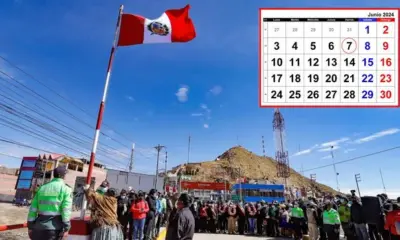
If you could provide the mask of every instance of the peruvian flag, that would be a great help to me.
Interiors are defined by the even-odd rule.
[[[127,46],[139,44],[154,43],[188,42],[195,38],[196,36],[195,28],[192,21],[189,16],[189,12],[190,6],[188,5],[181,9],[172,9],[165,11],[158,19],[148,19],[139,15],[127,14],[122,14],[118,45],[119,46]]]

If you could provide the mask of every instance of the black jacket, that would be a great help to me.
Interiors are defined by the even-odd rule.
[[[366,223],[363,212],[362,205],[357,202],[353,202],[350,209],[351,215],[351,222],[358,224]]]
[[[155,197],[153,196],[148,196],[146,199],[147,202],[149,207],[149,211],[156,212],[157,208],[156,210],[156,201],[157,201]]]
[[[172,221],[169,222],[166,235],[166,240],[192,240],[194,235],[195,227],[195,220],[192,213],[188,207],[187,207],[177,211],[177,212],[172,220]]]
[[[129,211],[129,207],[130,205],[128,197],[125,197],[124,199],[120,196],[118,197],[117,198],[117,212],[118,218],[119,218],[123,217],[128,216]],[[124,211],[125,209],[125,213]]]

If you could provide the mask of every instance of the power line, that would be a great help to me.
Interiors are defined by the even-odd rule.
[[[34,90],[30,88],[5,72],[1,70],[0,69],[0,73],[13,81],[9,81],[4,78],[5,77],[0,77],[0,79],[9,83],[14,87],[18,89],[23,89],[18,87],[15,83],[18,83],[19,86],[22,86],[25,92],[32,93],[37,97],[36,99],[40,100],[46,104],[47,105],[57,110],[67,116],[82,124],[87,127],[92,128],[90,124],[81,120],[81,119],[75,116],[75,115],[59,106],[43,96]],[[128,146],[123,143],[119,141],[104,133],[100,133],[103,135],[117,143],[125,147]],[[137,152],[145,158],[151,159],[147,157],[139,151]],[[19,95],[18,93],[19,97],[23,97]],[[6,88],[10,89],[9,87]],[[12,92],[16,93],[15,91]]]
[[[22,83],[21,83],[16,79],[12,77],[6,73],[0,70],[0,73],[15,81],[9,81],[0,76],[0,80],[1,79],[8,82],[11,85],[16,88],[20,88],[13,83],[16,82],[20,84],[20,85],[24,87],[25,92],[26,91],[25,89],[30,90],[30,92],[34,92],[35,94],[40,96],[40,94],[39,94]],[[18,101],[16,101],[8,96],[1,94],[2,97],[17,104],[26,108],[35,113],[38,111],[35,109],[30,108],[24,104]],[[60,111],[60,112],[65,114],[66,111],[51,102],[53,104],[48,104],[49,100],[45,98],[41,97],[40,101],[41,100],[45,103],[51,107],[55,108]],[[56,120],[48,116],[47,118],[54,122],[59,124],[68,129],[71,130],[71,128],[62,123],[61,124],[59,120]],[[23,99],[24,97],[14,90],[7,85],[4,85],[7,89]],[[124,144],[112,138],[105,134],[102,134],[106,136],[110,139],[124,146],[126,146]],[[43,110],[45,115],[46,110],[36,104],[32,104],[37,108]],[[78,133],[86,138],[91,140],[92,138],[84,134],[80,133]],[[107,146],[115,151],[119,151],[118,150],[114,148],[103,143],[102,144]],[[144,155],[139,151],[138,153],[145,158],[150,159],[150,158]],[[90,125],[82,121],[77,121],[84,124],[87,126],[91,126]],[[117,154],[123,155],[127,157],[130,157],[126,154],[121,154],[120,152]],[[73,115],[74,114],[70,113],[66,115],[72,117]],[[72,131],[77,132],[76,130],[72,130]]]
[[[93,115],[89,114],[88,111],[83,108],[77,104],[73,102],[67,98],[63,96],[57,91],[46,84],[45,83],[26,71],[22,69],[12,62],[3,56],[0,55],[0,59],[1,59],[9,64],[9,65],[18,70],[47,89],[59,97],[84,113],[88,116],[94,119],[96,118]],[[134,142],[133,141],[123,134],[113,129],[108,125],[105,123],[103,123],[104,126],[110,129],[115,133],[126,140],[130,142]],[[117,141],[104,133],[101,133],[101,134],[110,138],[117,142]],[[91,127],[91,125],[88,126]]]
[[[0,136],[0,142],[2,142],[14,145],[21,147],[23,147],[39,151],[46,153],[53,153],[53,151],[46,150],[46,149],[36,147],[20,142],[10,139],[8,139],[2,136]],[[100,162],[105,162],[103,161],[99,159]],[[113,165],[114,168],[117,165]],[[13,156],[11,156],[15,158],[17,157]],[[19,159],[21,159],[20,157]]]
[[[1,153],[0,151],[0,155],[9,157],[21,160],[22,158],[23,157],[19,157],[9,154],[5,153]]]
[[[90,145],[90,142],[82,140],[73,136],[62,130],[36,118],[32,117],[20,112],[16,109],[4,104],[0,103],[0,109],[18,118],[23,119],[28,122],[46,130],[53,134],[58,136],[62,138],[62,139],[66,139],[73,143],[74,143],[80,147],[84,144]],[[18,131],[19,130],[14,128],[24,127],[25,130],[32,133],[30,127],[22,123],[19,125],[13,123],[14,119],[9,118],[4,115],[0,120],[13,128],[13,129]],[[112,153],[107,149],[101,148],[102,151],[108,154]],[[42,131],[40,135],[45,135]],[[126,156],[128,155],[123,155]]]
[[[400,146],[394,146],[396,147],[389,148],[375,152],[370,153],[365,155],[363,155],[356,157],[341,161],[335,162],[336,166],[338,164],[340,164],[353,161],[364,158],[376,155],[387,152],[395,150],[400,149]],[[304,171],[304,172],[316,170],[324,168],[333,166],[333,164],[329,164],[325,165],[313,168],[308,169]]]

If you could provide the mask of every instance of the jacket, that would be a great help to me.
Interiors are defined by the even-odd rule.
[[[157,203],[156,203],[157,201],[155,197],[153,196],[149,196],[146,198],[147,204],[148,202],[149,211],[155,213],[157,210]]]
[[[165,240],[192,240],[194,235],[195,225],[195,220],[193,216],[193,215],[188,207],[187,207],[180,210],[178,210],[171,220],[168,225],[166,236]]]
[[[160,199],[157,199],[156,202],[156,212],[157,214],[161,214],[162,212],[162,204]]]
[[[110,196],[98,194],[94,190],[90,188],[84,192],[88,200],[91,201],[92,207],[90,223],[93,229],[96,228],[106,226],[118,226],[119,222],[117,216],[117,198]]]
[[[350,210],[350,208],[346,205],[347,206],[342,205],[340,207],[339,205],[338,212],[340,217],[340,221],[343,223],[348,223],[350,220],[351,215]]]
[[[132,204],[130,211],[131,211],[133,219],[139,220],[142,219],[146,218],[146,215],[149,210],[149,207],[147,202],[143,200],[139,200],[138,202]]]
[[[165,213],[167,208],[167,202],[165,198],[163,198],[159,201],[161,201],[162,212]]]
[[[353,202],[350,208],[350,214],[351,222],[358,224],[361,224],[366,223],[363,212],[362,206],[361,204],[357,202]]]
[[[316,209],[312,208],[307,208],[306,213],[308,221],[308,224],[317,224],[317,221],[318,217]]]
[[[59,178],[55,178],[51,181],[43,185],[39,188],[32,201],[28,214],[28,228],[32,230],[55,230],[67,232],[70,228],[70,222],[72,207],[72,188],[65,184],[63,179]]]

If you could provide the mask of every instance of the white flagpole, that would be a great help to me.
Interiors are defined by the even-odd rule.
[[[86,184],[90,185],[91,183],[92,172],[94,165],[95,161],[95,157],[98,143],[102,121],[104,110],[109,84],[111,74],[112,66],[117,46],[117,42],[120,28],[121,21],[121,17],[123,12],[123,5],[121,5],[119,11],[118,17],[116,25],[116,29],[113,44],[111,50],[107,68],[105,83],[103,94],[100,105],[96,125],[92,148],[87,176],[86,180]],[[81,219],[84,219],[86,211],[87,203],[85,196],[84,196],[82,204],[81,215]]]

